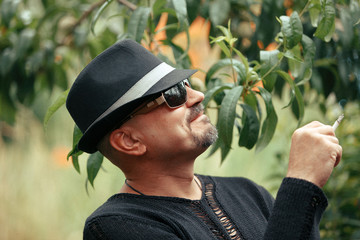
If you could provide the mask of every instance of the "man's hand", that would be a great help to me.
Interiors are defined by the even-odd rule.
[[[342,154],[342,149],[332,127],[315,121],[308,124],[296,130],[293,135],[292,139],[289,162],[287,176],[288,177],[303,179],[311,182],[320,187],[324,186],[331,174],[333,169],[340,161]]]

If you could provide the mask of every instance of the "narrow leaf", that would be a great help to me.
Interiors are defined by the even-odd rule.
[[[140,42],[142,38],[147,25],[148,18],[150,14],[151,10],[150,8],[146,7],[141,7],[141,6],[136,8],[136,9],[132,14],[129,21],[128,28],[128,32],[132,39],[133,39],[138,42]]]
[[[186,1],[184,0],[172,0],[172,3],[176,12],[176,15],[180,24],[180,30],[184,30],[188,28],[189,24],[187,18],[187,14]]]
[[[73,142],[72,146],[73,146],[72,150],[68,153],[67,158],[68,161],[70,157],[72,158],[72,162],[74,167],[79,174],[80,172],[80,167],[78,162],[79,158],[80,155],[83,154],[83,151],[79,150],[78,147],[78,143],[83,134],[82,133],[80,129],[79,129],[77,125],[74,126],[73,135]]]
[[[219,135],[223,140],[226,146],[231,147],[232,140],[233,134],[233,130],[236,112],[236,107],[243,90],[243,86],[237,86],[227,92],[222,102],[219,114]]]
[[[88,179],[92,186],[94,187],[93,183],[95,179],[102,164],[103,160],[103,155],[99,152],[95,152],[89,156],[87,163],[87,171]]]
[[[208,71],[206,75],[206,77],[205,82],[207,86],[209,82],[212,77],[216,72],[225,67],[232,66],[233,63],[233,66],[238,67],[235,69],[240,71],[244,70],[245,72],[245,67],[243,63],[239,61],[240,60],[225,58],[227,59],[222,59],[217,62],[213,65],[211,67]],[[246,76],[246,73],[241,74]]]
[[[230,43],[231,38],[232,40],[232,35],[229,29],[224,27],[225,26],[218,25],[217,28],[221,30],[223,34],[224,35],[227,42]]]
[[[266,90],[263,88],[258,87],[260,92],[259,92],[263,99],[265,103],[266,107],[266,114],[267,112],[266,118],[263,123],[260,136],[256,146],[256,152],[260,152],[262,150],[268,145],[272,138],[274,134],[276,128],[277,122],[277,116],[274,108],[272,102],[271,94]]]
[[[238,56],[241,60],[245,67],[246,71],[247,73],[249,69],[249,65],[248,60],[240,51],[235,48],[233,48],[233,50]]]
[[[276,72],[290,85],[290,86],[295,95],[296,100],[298,109],[298,124],[300,125],[304,115],[304,102],[303,97],[298,87],[287,73],[283,71],[280,70]]]
[[[95,30],[94,32],[95,25],[103,11],[109,6],[112,1],[113,0],[106,0],[101,6],[96,13],[93,18],[91,22],[90,28],[92,33],[95,35]]]
[[[212,155],[219,149],[220,149],[221,153],[221,162],[222,164],[230,151],[231,147],[227,146],[224,142],[222,138],[218,138],[217,140],[212,146],[208,155],[208,157]]]
[[[56,100],[47,110],[46,114],[44,118],[44,128],[47,129],[47,125],[49,120],[58,109],[65,104],[66,100],[69,90],[69,89],[65,91],[56,99]]]
[[[226,89],[231,89],[232,86],[229,84],[223,84],[214,87],[206,92],[205,95],[204,100],[202,102],[203,106],[206,108],[209,103],[213,97],[215,97],[218,93],[222,92]]]
[[[161,15],[163,7],[164,7],[167,2],[167,0],[156,0],[152,7],[154,16],[155,19],[158,15]]]
[[[230,151],[231,147],[222,142],[222,145],[220,146],[221,154],[221,163],[223,163],[227,156]]]
[[[221,50],[223,51],[226,56],[226,57],[230,58],[231,56],[230,50],[229,49],[226,45],[225,42],[221,41],[216,41],[216,43],[219,47],[220,45]]]
[[[80,172],[79,157],[76,155],[72,155],[72,160],[73,166],[78,173],[80,173]]]
[[[243,107],[243,112],[242,119],[243,125],[241,129],[239,140],[238,144],[247,148],[248,149],[252,149],[256,142],[257,142],[260,128],[260,123],[255,111],[254,111],[252,107],[246,104],[241,104],[242,109]]]

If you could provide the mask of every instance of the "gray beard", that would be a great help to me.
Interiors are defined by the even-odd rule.
[[[213,144],[214,143],[215,143],[218,137],[218,132],[215,126],[208,120],[202,120],[205,122],[210,124],[210,128],[207,131],[200,135],[197,135],[193,134],[193,139],[195,143],[198,147],[207,148]],[[202,104],[197,104],[191,108],[191,111],[187,119],[188,124],[191,131],[192,131],[190,124],[191,120],[201,112],[204,108]]]
[[[215,126],[210,123],[211,124],[211,128],[206,132],[200,136],[195,136],[194,134],[193,138],[198,147],[207,148],[210,146],[214,143],[215,143],[218,137],[218,132]]]

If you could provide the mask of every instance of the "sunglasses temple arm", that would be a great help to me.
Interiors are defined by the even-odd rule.
[[[138,108],[134,110],[132,114],[130,114],[130,118],[131,118],[137,115],[144,114],[149,112],[153,109],[165,102],[163,95],[161,95],[161,96],[152,101],[147,103],[144,105],[139,106]]]

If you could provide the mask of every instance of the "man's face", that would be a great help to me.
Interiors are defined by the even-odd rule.
[[[181,153],[192,152],[198,155],[207,149],[210,145],[216,141],[217,137],[217,130],[210,122],[208,117],[203,114],[203,107],[200,102],[205,98],[203,94],[188,87],[187,88],[188,100],[183,106],[173,109],[169,108],[166,104],[162,104],[151,112],[134,117],[129,123],[140,133],[142,140],[146,145],[149,152],[159,154],[169,154],[173,155],[177,153]]]

